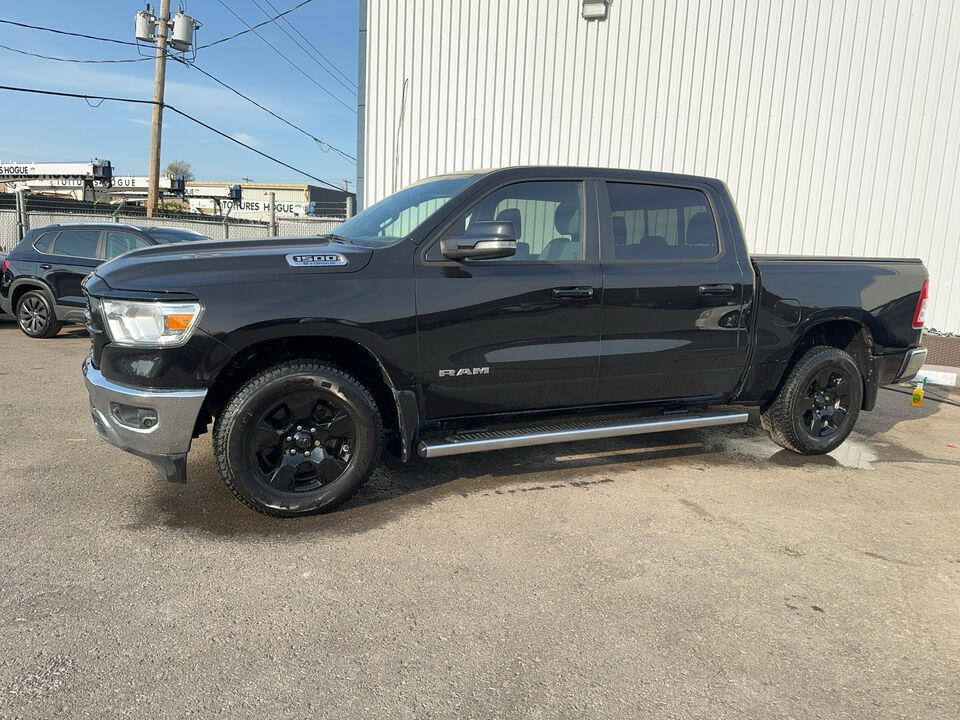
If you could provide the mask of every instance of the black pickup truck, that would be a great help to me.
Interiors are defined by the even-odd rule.
[[[441,176],[418,183],[370,207],[323,238],[207,242],[146,248],[125,254],[99,267],[85,282],[92,349],[83,369],[96,428],[107,441],[151,461],[168,480],[184,483],[190,443],[213,423],[214,455],[224,482],[248,507],[274,516],[296,516],[329,509],[352,495],[376,466],[383,445],[404,460],[556,442],[746,422],[745,406],[757,406],[773,441],[803,455],[829,452],[846,440],[861,410],[872,410],[879,386],[914,376],[927,354],[920,344],[928,276],[920,260],[750,257],[733,203],[722,181],[698,177],[587,168],[528,167]]]

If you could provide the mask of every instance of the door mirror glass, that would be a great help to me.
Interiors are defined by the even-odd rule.
[[[477,260],[510,257],[516,254],[517,244],[514,226],[511,221],[476,221],[470,224],[463,236],[456,238],[445,238],[441,240],[441,252],[446,258],[454,260],[473,259]]]

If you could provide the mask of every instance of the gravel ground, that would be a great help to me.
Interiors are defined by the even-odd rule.
[[[76,327],[51,340],[29,341],[10,323],[0,324],[0,603],[0,717],[5,718],[449,718],[647,717],[666,718],[960,718],[960,408],[930,402],[912,409],[907,396],[882,391],[878,410],[861,416],[855,435],[834,455],[809,459],[781,451],[756,425],[518,450],[401,465],[388,461],[351,504],[329,515],[294,521],[264,518],[241,507],[219,482],[206,435],[193,445],[187,486],[166,485],[146,462],[100,442],[90,421],[79,369],[89,341]]]

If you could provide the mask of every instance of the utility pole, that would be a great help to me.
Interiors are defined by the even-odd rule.
[[[152,112],[151,146],[150,157],[148,194],[146,211],[148,217],[153,217],[157,213],[159,201],[159,179],[161,155],[161,137],[164,95],[168,23],[170,18],[170,0],[161,0],[156,37],[157,44],[154,95],[154,102]]]
[[[269,232],[271,237],[276,237],[278,234],[276,215],[275,194],[274,192],[265,193],[269,199]]]
[[[344,190],[349,193],[349,186],[352,181],[348,179],[344,179],[343,181],[344,185]]]

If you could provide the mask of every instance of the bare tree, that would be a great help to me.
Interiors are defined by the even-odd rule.
[[[173,159],[167,166],[165,172],[166,176],[171,177],[182,175],[185,181],[189,182],[195,179],[190,163],[184,160],[178,159]]]

